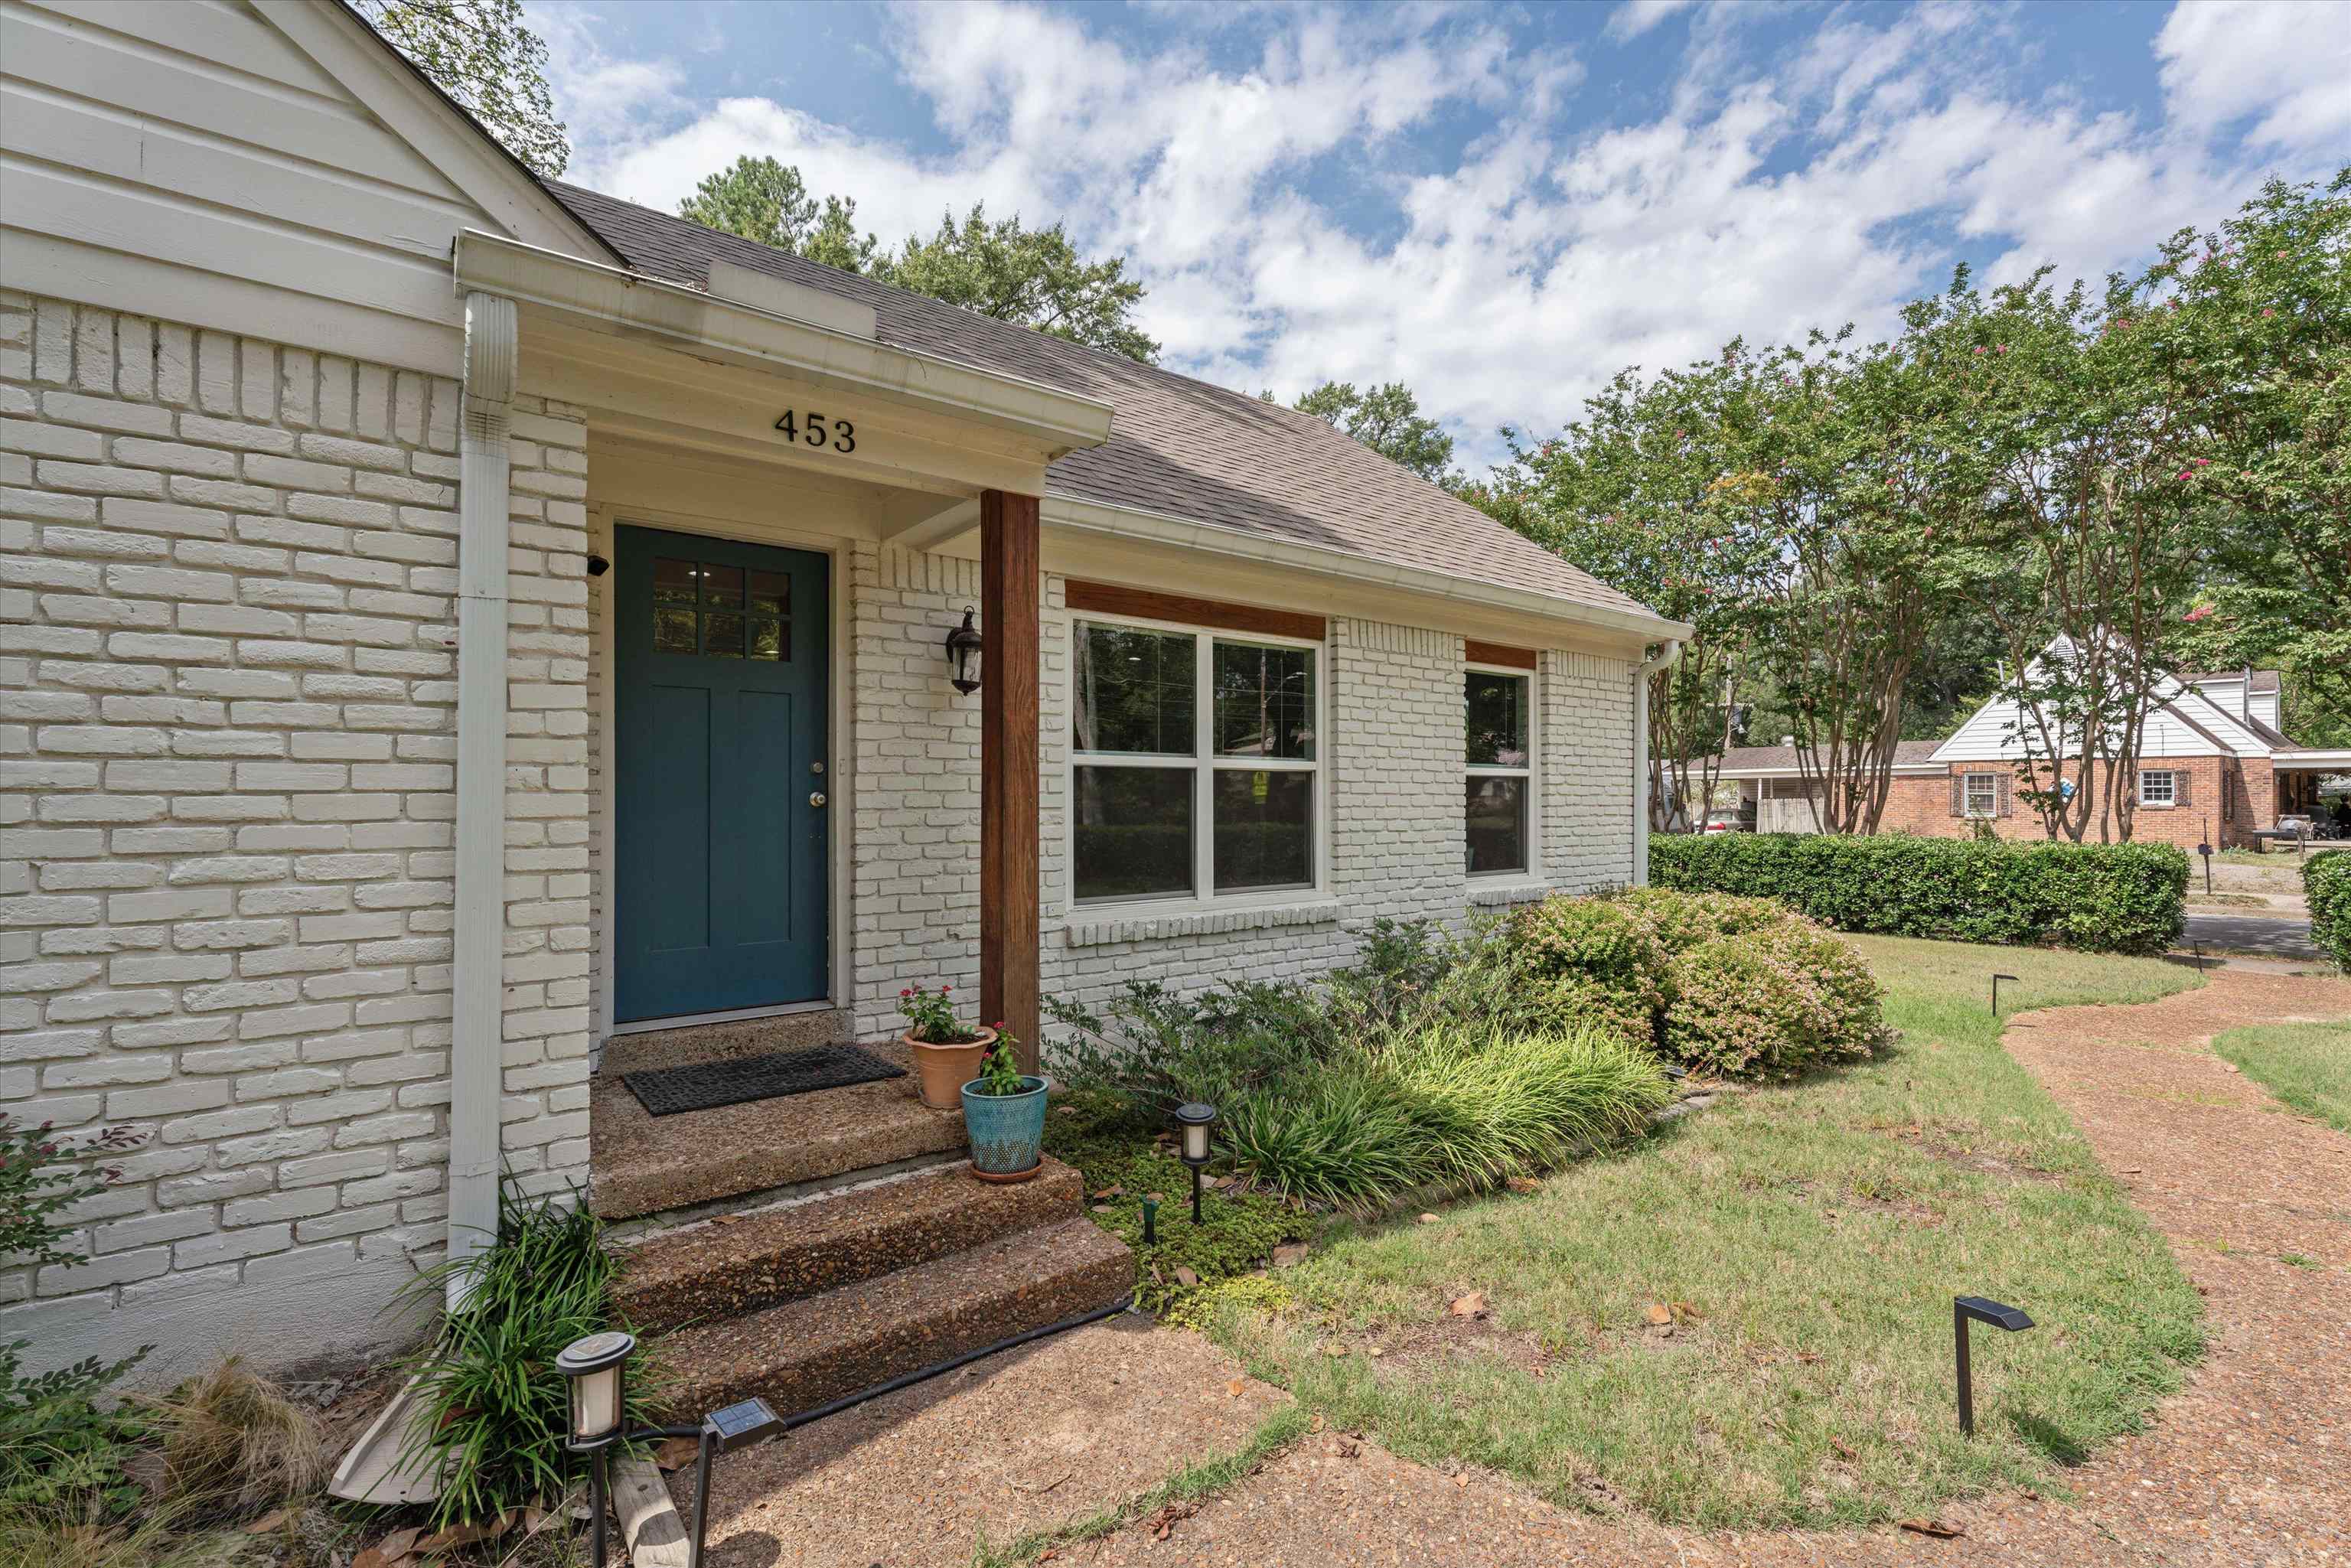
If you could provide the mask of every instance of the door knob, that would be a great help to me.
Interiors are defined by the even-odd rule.
[[[821,791],[811,791],[809,797],[809,803],[813,808],[823,808],[827,802],[827,796]]]

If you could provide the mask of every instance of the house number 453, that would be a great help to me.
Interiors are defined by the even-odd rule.
[[[800,441],[813,447],[830,447],[838,453],[848,454],[856,451],[853,424],[846,420],[828,421],[820,413],[789,410],[776,421],[774,428],[781,433],[790,441]]]

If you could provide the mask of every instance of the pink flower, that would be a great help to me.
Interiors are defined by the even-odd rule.
[[[2193,476],[2193,469],[2180,471],[2177,477],[2180,480],[2188,480]]]
[[[2274,318],[2275,313],[2273,308],[2264,308],[2262,312],[2262,316],[2265,319]]]
[[[2003,355],[2009,351],[2007,344],[2001,344],[1996,347],[1996,353]]]
[[[1982,355],[1986,350],[1983,345],[1978,345],[1971,350],[1971,353],[1975,355]]]

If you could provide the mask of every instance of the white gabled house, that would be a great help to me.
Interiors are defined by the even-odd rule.
[[[880,1084],[656,1119],[617,1080],[626,1070],[895,1034],[900,988],[951,980],[1034,1041],[1040,992],[1101,1000],[1124,981],[1308,975],[1344,960],[1374,916],[1434,916],[1641,878],[1640,665],[1685,632],[1304,415],[831,270],[524,171],[345,8],[321,0],[179,5],[0,0],[0,765],[6,781],[0,1113],[138,1134],[120,1184],[80,1215],[83,1265],[0,1270],[0,1338],[31,1338],[37,1365],[155,1342],[157,1377],[225,1348],[280,1364],[374,1346],[402,1331],[380,1312],[418,1265],[486,1236],[502,1169],[535,1191],[578,1186],[615,1219],[919,1167],[959,1147],[961,1129]],[[1101,1296],[1115,1269],[1061,1222],[1000,1239],[1041,1291],[978,1315],[998,1329]],[[955,688],[944,642],[969,613],[985,643],[977,695]]]

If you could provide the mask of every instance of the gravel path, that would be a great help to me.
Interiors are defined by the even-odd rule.
[[[2167,1238],[2210,1308],[2211,1352],[2145,1434],[2116,1443],[2067,1478],[2071,1502],[2008,1495],[1948,1505],[1939,1517],[1965,1532],[1946,1542],[1907,1532],[1698,1534],[1604,1521],[1552,1507],[1507,1479],[1471,1469],[1447,1475],[1334,1433],[1315,1433],[1222,1496],[1172,1521],[1165,1541],[1145,1524],[1058,1551],[1053,1562],[1108,1568],[1534,1568],[1540,1564],[1677,1564],[1754,1568],[1934,1563],[2008,1568],[2257,1568],[2351,1563],[2351,1137],[2287,1113],[2206,1048],[2213,1034],[2248,1023],[2351,1016],[2351,981],[2220,969],[2204,988],[2137,1008],[2069,1008],[2018,1016],[2006,1044],[2074,1115],[2104,1162]],[[1249,1380],[1197,1336],[1131,1325],[1081,1330],[985,1369],[893,1396],[721,1467],[712,1534],[714,1568],[964,1564],[981,1529],[996,1542],[1140,1493],[1180,1464],[1233,1449],[1284,1396]]]

